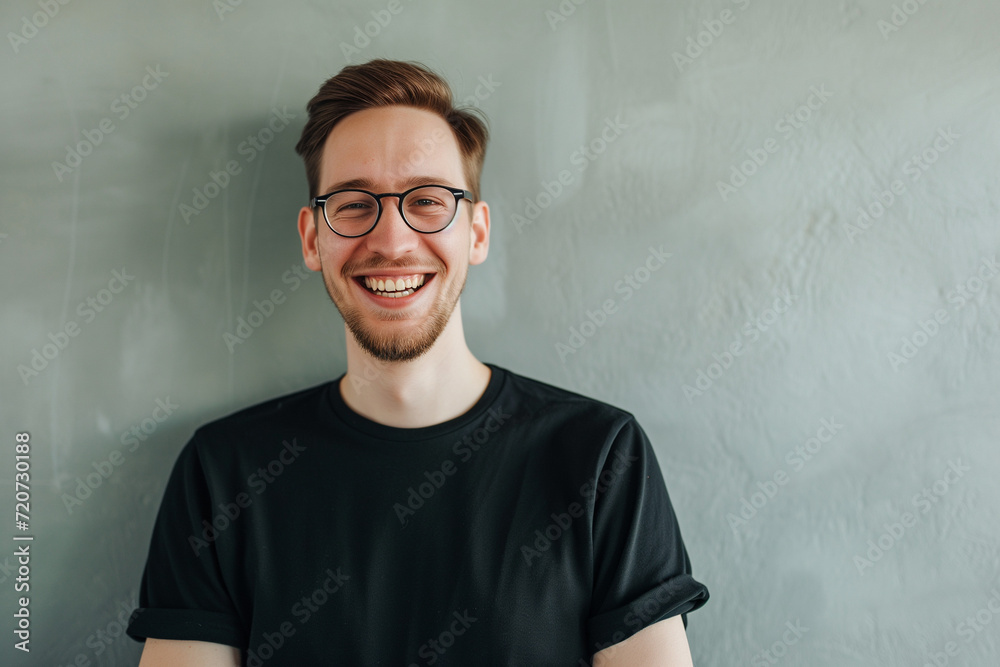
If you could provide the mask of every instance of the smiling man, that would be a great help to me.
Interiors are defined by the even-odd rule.
[[[199,428],[177,458],[161,504],[129,636],[146,641],[140,667],[302,665],[691,665],[685,616],[708,601],[708,588],[696,581],[652,446],[630,412],[475,359],[464,339],[460,300],[470,267],[487,260],[491,215],[478,186],[489,134],[476,114],[453,108],[450,88],[441,78],[418,64],[379,60],[346,68],[325,83],[308,105],[309,117],[297,148],[305,162],[311,201],[299,212],[298,225],[306,265],[322,274],[326,289],[345,322],[348,368],[338,379],[242,410]]]

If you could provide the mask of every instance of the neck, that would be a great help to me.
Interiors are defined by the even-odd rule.
[[[456,305],[449,322],[429,350],[419,358],[404,362],[384,362],[376,359],[359,346],[345,325],[347,344],[347,371],[339,386],[343,400],[354,412],[383,425],[401,428],[418,428],[438,424],[460,416],[472,408],[484,392],[489,382],[491,370],[472,355],[466,343],[461,321],[460,304]]]

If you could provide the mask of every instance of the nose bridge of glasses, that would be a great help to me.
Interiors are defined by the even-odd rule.
[[[387,207],[383,200],[387,198],[394,198],[397,200],[395,206],[397,210],[402,208],[404,197],[404,193],[384,193],[375,196],[384,210]]]
[[[379,211],[376,223],[381,222],[385,216],[388,209],[392,209],[400,217],[404,223],[410,224],[405,216],[403,204],[405,196],[404,193],[383,193],[375,197],[379,204]],[[384,201],[384,199],[394,198],[396,201],[394,205]]]

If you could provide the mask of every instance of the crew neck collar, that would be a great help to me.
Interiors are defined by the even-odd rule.
[[[351,428],[376,439],[395,441],[409,441],[433,439],[463,428],[477,421],[497,398],[506,379],[506,370],[491,363],[482,362],[491,369],[490,380],[484,392],[472,408],[459,416],[441,423],[424,427],[408,428],[390,426],[374,421],[355,412],[345,403],[340,392],[340,382],[346,377],[346,372],[330,383],[327,388],[327,400],[337,418]]]

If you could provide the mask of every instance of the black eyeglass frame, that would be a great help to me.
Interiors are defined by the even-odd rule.
[[[377,194],[363,189],[351,188],[337,190],[321,196],[315,197],[310,200],[310,207],[322,209],[324,218],[329,229],[339,236],[346,238],[358,238],[371,232],[380,221],[383,212],[382,197],[397,197],[397,208],[405,224],[411,229],[422,234],[431,234],[438,233],[447,229],[457,220],[460,208],[458,205],[462,199],[467,199],[474,204],[473,195],[471,191],[439,184],[425,184],[416,186],[401,193],[387,193]],[[403,211],[402,203],[408,194],[427,187],[438,187],[449,191],[455,196],[456,202],[455,214],[449,223],[440,229],[430,232],[417,229],[410,224]],[[366,194],[374,198],[378,207],[375,220],[371,227],[363,233],[354,235],[346,235],[336,231],[329,220],[325,207],[325,203],[330,197],[345,192],[358,192]]]

